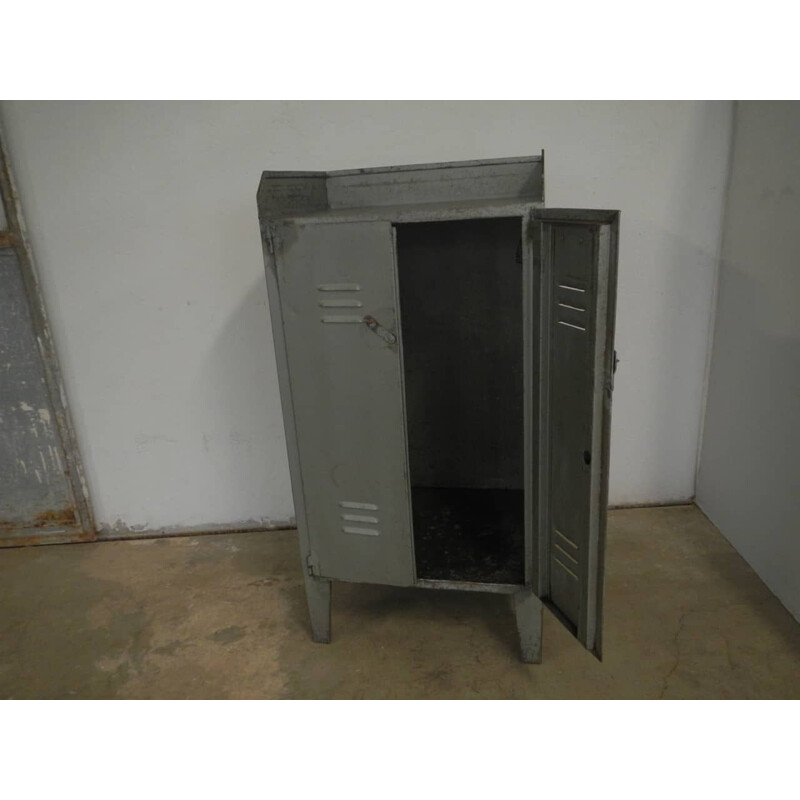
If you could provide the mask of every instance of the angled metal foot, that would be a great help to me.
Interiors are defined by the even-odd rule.
[[[513,595],[517,627],[520,641],[521,659],[524,663],[541,663],[542,632],[542,603],[531,590],[526,589]]]
[[[312,631],[312,640],[317,643],[330,643],[331,639],[331,581],[310,576],[306,576],[305,581],[306,592]]]

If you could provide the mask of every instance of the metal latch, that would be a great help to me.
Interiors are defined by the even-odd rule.
[[[395,344],[398,338],[390,331],[384,327],[373,317],[369,315],[364,316],[362,321],[366,324],[369,329],[375,333],[382,339],[389,344]]]

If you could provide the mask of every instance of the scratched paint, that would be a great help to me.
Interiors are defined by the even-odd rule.
[[[61,447],[52,406],[48,394],[38,342],[34,333],[16,253],[11,249],[0,249],[0,525],[4,532],[14,532],[32,528],[61,530],[75,526],[74,500],[61,455]]]

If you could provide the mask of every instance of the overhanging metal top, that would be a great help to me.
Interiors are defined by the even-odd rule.
[[[318,221],[329,216],[340,219],[352,216],[362,216],[371,209],[374,213],[367,216],[386,216],[387,207],[409,210],[415,207],[426,207],[433,217],[436,207],[460,207],[478,210],[483,206],[500,207],[544,203],[544,153],[537,156],[471,161],[405,165],[325,172],[264,171],[258,191],[258,208],[261,221],[284,219],[305,219]]]

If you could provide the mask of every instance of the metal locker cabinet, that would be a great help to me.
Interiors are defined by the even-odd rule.
[[[544,209],[544,156],[333,172],[264,172],[257,197],[295,508],[314,641],[330,642],[331,581],[337,580],[498,592],[513,595],[523,661],[541,661],[541,603],[546,603],[586,649],[601,657],[603,559],[608,482],[609,417],[614,363],[613,334],[619,212]],[[494,274],[494,281],[518,281],[520,331],[508,334],[509,309],[487,309],[485,345],[449,363],[446,351],[433,366],[467,369],[489,363],[504,337],[512,336],[520,370],[518,431],[519,467],[510,478],[496,475],[447,490],[457,496],[523,498],[524,512],[496,524],[519,536],[504,547],[524,565],[507,580],[421,574],[414,543],[422,528],[415,482],[419,447],[409,456],[409,434],[427,426],[435,449],[441,413],[417,425],[418,408],[404,360],[403,310],[408,337],[415,329],[414,292],[401,296],[399,274],[408,275],[406,232],[426,230],[442,241],[422,270],[435,282],[416,294],[436,319],[439,306],[458,323],[450,332],[450,345],[477,335],[447,292],[435,286],[437,267],[457,281],[477,265],[484,282],[471,288],[473,306],[493,297],[483,264],[497,261],[510,270],[513,243],[519,273]],[[503,392],[485,387],[473,397],[463,391],[454,397],[454,412],[476,409],[465,404],[492,403]],[[475,253],[458,238],[468,230],[485,236]],[[486,250],[499,230],[506,231],[502,258]],[[489,449],[474,458],[489,461],[503,449],[488,436]],[[436,399],[436,376],[430,371],[429,399]],[[421,337],[411,337],[417,364]]]

